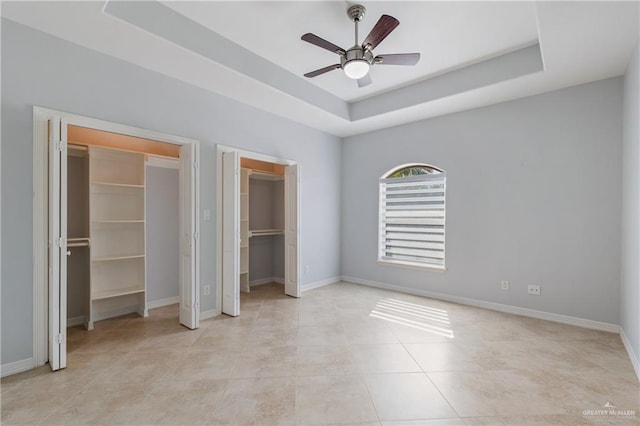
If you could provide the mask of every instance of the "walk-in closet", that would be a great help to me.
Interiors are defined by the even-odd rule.
[[[241,157],[240,190],[240,290],[249,293],[252,286],[274,283],[284,284],[284,254],[285,250],[284,231],[284,166],[276,164]]]

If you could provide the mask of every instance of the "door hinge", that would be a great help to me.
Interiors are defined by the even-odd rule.
[[[63,247],[65,242],[63,237],[59,237],[58,239],[57,237],[56,243],[57,247],[61,248]]]
[[[66,149],[66,143],[64,141],[60,140],[57,143],[57,150],[61,152],[64,152]]]
[[[60,333],[55,336],[54,341],[55,344],[60,344],[65,343],[65,338],[64,334]]]
[[[199,235],[197,232],[193,234],[193,239],[197,241],[199,239]]]
[[[198,162],[196,161],[193,162],[193,167],[194,169],[198,169]]]
[[[200,306],[199,301],[195,301],[194,305],[194,309],[197,311],[198,311]]]

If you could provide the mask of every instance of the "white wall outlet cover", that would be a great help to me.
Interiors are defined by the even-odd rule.
[[[531,295],[538,295],[538,297],[541,293],[541,290],[539,285],[529,285],[528,288],[528,294]]]
[[[509,281],[507,280],[502,280],[501,283],[501,289],[504,290],[509,290]]]

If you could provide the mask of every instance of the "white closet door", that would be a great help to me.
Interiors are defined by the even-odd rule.
[[[301,297],[298,261],[299,263],[299,234],[298,223],[299,219],[298,204],[299,197],[298,190],[298,165],[292,165],[285,168],[285,294],[295,297]]]
[[[49,272],[49,361],[51,369],[55,371],[66,367],[66,348],[67,284],[67,153],[66,141],[67,125],[66,121],[55,118],[49,121]]]
[[[240,265],[239,257],[240,237],[239,223],[240,203],[240,162],[238,152],[223,152],[223,200],[222,225],[223,229],[222,288],[222,312],[228,315],[235,316],[240,315],[240,305],[239,301],[240,293],[239,283]]]
[[[179,320],[181,324],[191,329],[199,328],[199,237],[196,231],[199,218],[199,172],[198,168],[199,162],[199,147],[197,143],[181,145],[180,152],[180,169],[179,173],[180,185],[180,258],[179,273],[180,307]]]

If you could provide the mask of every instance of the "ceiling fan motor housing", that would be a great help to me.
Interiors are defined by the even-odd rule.
[[[354,46],[341,55],[340,54],[341,61],[341,65],[344,69],[345,64],[351,61],[358,60],[362,61],[363,60],[372,65],[374,62],[374,58],[372,52],[369,50],[365,50],[360,46]]]

